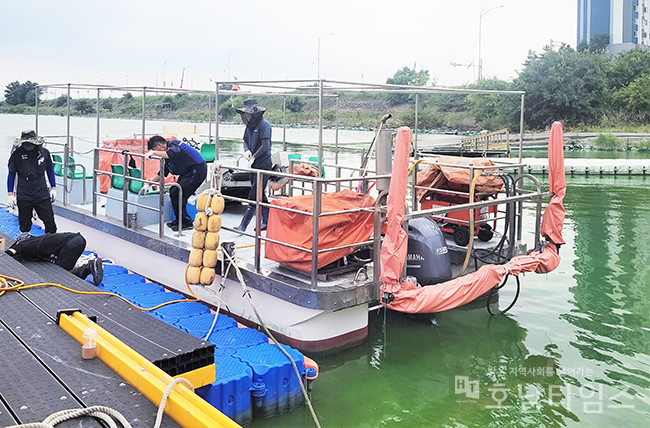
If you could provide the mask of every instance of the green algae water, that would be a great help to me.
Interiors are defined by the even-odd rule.
[[[370,312],[370,337],[360,346],[331,356],[316,356],[321,372],[312,389],[311,398],[322,427],[505,427],[576,426],[605,427],[647,427],[650,423],[650,194],[650,178],[578,177],[569,179],[565,204],[567,212],[560,267],[546,275],[527,274],[521,278],[521,294],[514,308],[506,315],[490,316],[483,301],[438,314],[435,325],[396,313]],[[315,426],[306,408],[271,419],[253,422],[253,427],[308,427]],[[514,296],[515,286],[512,279],[499,295],[500,307],[505,308]]]

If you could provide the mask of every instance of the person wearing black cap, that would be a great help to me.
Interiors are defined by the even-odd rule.
[[[243,122],[246,126],[243,139],[244,141],[244,157],[247,159],[249,168],[265,170],[272,170],[271,146],[271,124],[262,117],[266,108],[258,107],[256,99],[248,99],[244,101],[244,106],[236,110],[241,116]],[[243,216],[240,225],[234,228],[244,232],[255,213],[254,206],[250,203]],[[257,174],[250,172],[251,187],[248,196],[248,200],[253,202],[256,201],[257,183]],[[262,202],[268,203],[265,190],[270,176],[266,174],[262,174]],[[261,230],[266,230],[268,218],[269,207],[262,207],[262,221]]]
[[[182,219],[181,229],[186,230],[193,228],[192,218],[188,214],[186,206],[188,199],[200,186],[207,177],[207,164],[199,152],[188,144],[177,140],[166,141],[164,137],[156,134],[148,140],[149,151],[145,153],[145,157],[158,156],[165,159],[164,172],[165,176],[171,174],[178,175],[177,183],[182,187],[182,199],[181,204],[179,208],[178,195],[179,189],[175,186],[171,187],[169,193],[173,210],[177,220],[166,224],[173,230],[178,232],[178,218]],[[158,173],[151,181],[160,181]]]
[[[103,279],[103,262],[101,258],[94,258],[79,266],[75,266],[86,247],[86,240],[81,234],[68,232],[47,234],[40,236],[33,236],[25,232],[19,235],[14,243],[5,252],[19,261],[51,261],[82,279],[92,274],[94,284],[99,285]]]
[[[56,197],[56,184],[52,160],[50,152],[42,146],[44,142],[43,138],[37,136],[35,131],[24,131],[20,137],[14,141],[15,150],[11,153],[8,163],[8,176],[7,180],[8,204],[12,208],[17,205],[18,211],[20,232],[30,232],[32,225],[32,211],[35,210],[39,218],[43,221],[45,228],[45,233],[55,233],[57,229],[52,208],[52,204]],[[50,184],[49,189],[45,178],[46,174]],[[14,194],[14,184],[17,189]]]

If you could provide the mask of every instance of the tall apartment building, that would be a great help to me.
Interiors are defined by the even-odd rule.
[[[577,40],[578,44],[583,41],[589,42],[594,38],[601,35],[607,35],[609,39],[608,49],[610,53],[615,54],[635,47],[639,47],[650,50],[650,0],[578,0],[578,29]]]

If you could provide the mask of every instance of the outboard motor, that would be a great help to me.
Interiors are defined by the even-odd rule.
[[[426,217],[410,219],[408,230],[407,275],[416,277],[419,284],[424,285],[434,284],[450,280],[452,276],[451,264],[447,244],[442,232],[435,221],[432,218]]]

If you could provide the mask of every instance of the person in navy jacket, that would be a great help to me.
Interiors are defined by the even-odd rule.
[[[180,208],[178,204],[178,187],[172,186],[169,192],[174,213],[177,220],[166,224],[174,230],[178,231],[178,218],[182,219],[182,230],[193,229],[193,222],[186,209],[187,200],[200,186],[207,177],[207,164],[199,152],[188,144],[177,140],[166,141],[164,137],[156,135],[149,139],[148,144],[149,152],[145,153],[145,157],[158,156],[166,159],[164,169],[165,176],[173,174],[178,176],[177,183],[182,187],[182,199]],[[152,180],[157,182],[160,178],[158,173]]]
[[[256,99],[248,99],[244,101],[244,106],[236,110],[241,116],[242,120],[246,126],[243,139],[244,141],[244,157],[247,159],[249,168],[268,170],[272,170],[271,146],[271,125],[262,117],[266,109],[258,106]],[[251,202],[243,215],[241,223],[235,229],[245,231],[255,212],[254,207]],[[256,202],[257,177],[257,173],[250,173],[251,187],[247,199],[252,202]],[[266,187],[270,176],[267,174],[262,174],[262,202],[269,203],[266,194]],[[262,219],[261,230],[266,230],[268,218],[269,207],[262,207]]]
[[[21,137],[14,141],[14,150],[9,157],[7,185],[8,195],[8,205],[13,208],[17,204],[20,232],[30,232],[32,225],[32,211],[34,210],[45,226],[45,233],[53,233],[57,231],[52,205],[56,197],[56,183],[52,160],[50,152],[42,146],[44,142],[43,138],[37,136],[34,130],[22,132]],[[49,188],[46,180],[46,174],[49,181]]]

